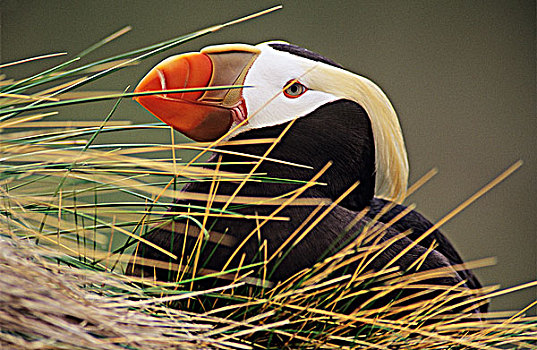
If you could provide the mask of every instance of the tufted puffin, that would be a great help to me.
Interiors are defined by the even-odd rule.
[[[256,45],[230,44],[206,47],[200,51],[170,57],[155,66],[141,81],[134,91],[143,92],[202,87],[237,86],[233,88],[139,96],[134,99],[155,116],[181,133],[197,142],[213,142],[214,152],[206,167],[223,174],[250,174],[246,181],[192,181],[185,186],[176,202],[170,206],[167,223],[152,229],[145,238],[177,255],[176,264],[196,260],[197,273],[233,268],[260,260],[262,246],[267,257],[280,250],[279,258],[268,262],[269,279],[273,283],[284,281],[344,248],[351,242],[360,242],[354,249],[364,255],[364,248],[384,243],[384,248],[369,254],[365,270],[380,271],[389,263],[404,272],[447,269],[450,273],[430,279],[431,284],[479,290],[482,285],[469,269],[450,267],[464,262],[448,239],[420,214],[402,205],[408,182],[408,160],[399,121],[392,105],[381,89],[368,79],[350,72],[326,57],[284,41],[272,41]],[[212,200],[216,197],[287,198],[294,193],[297,201],[323,199],[317,205],[294,203],[280,207],[269,200],[244,205]],[[149,268],[137,263],[130,263],[130,272],[139,275],[150,275],[162,280],[172,280],[178,277],[165,268]],[[154,248],[142,244],[137,254],[143,258],[170,262],[170,258]],[[234,212],[241,215],[208,215],[202,224],[183,212],[204,211],[208,209]],[[472,312],[486,312],[487,304],[476,305]],[[357,259],[350,269],[364,268],[363,260]],[[296,234],[291,245],[285,242],[293,233],[306,231],[304,235]],[[275,143],[248,142],[260,139],[274,139]],[[383,234],[368,238],[366,232],[379,232]],[[303,225],[315,219],[319,221],[313,226]],[[206,198],[193,196],[187,194],[204,194]],[[281,220],[262,219],[272,217],[286,218]],[[281,250],[286,244],[293,248]]]

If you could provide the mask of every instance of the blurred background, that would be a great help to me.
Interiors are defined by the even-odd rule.
[[[528,1],[251,1],[55,1],[1,0],[0,5],[0,63],[48,53],[66,51],[69,59],[99,40],[127,25],[134,27],[131,32],[87,57],[84,62],[139,48],[282,3],[282,10],[196,40],[90,85],[85,90],[122,90],[129,85],[134,86],[153,65],[167,56],[180,52],[197,50],[210,44],[240,42],[253,44],[273,39],[282,39],[310,49],[333,59],[351,71],[366,76],[380,85],[390,98],[399,115],[408,148],[412,183],[435,167],[440,173],[407,200],[407,204],[417,203],[417,210],[433,221],[437,221],[516,161],[523,160],[525,164],[517,172],[446,224],[442,229],[467,261],[488,257],[498,258],[495,266],[475,271],[485,285],[500,285],[504,288],[537,279],[536,184],[536,1]],[[114,101],[64,109],[56,119],[100,120],[109,113]],[[508,310],[521,309],[537,298],[536,288],[494,299],[491,310]],[[140,123],[154,122],[153,117],[134,102],[126,99],[113,118]],[[64,61],[65,57],[5,69],[2,73],[18,79]],[[169,142],[169,132],[119,133],[126,140]],[[124,141],[104,134],[98,137],[101,142]],[[178,133],[175,138],[184,141]]]

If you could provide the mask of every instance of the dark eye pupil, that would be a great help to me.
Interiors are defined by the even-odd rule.
[[[285,93],[287,97],[291,97],[293,98],[301,96],[307,89],[306,87],[299,82],[296,81],[292,83],[290,82],[287,84],[291,84],[286,86],[286,90],[283,92]]]

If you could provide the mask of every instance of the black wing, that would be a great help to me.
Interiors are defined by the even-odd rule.
[[[411,231],[407,237],[413,241],[417,239],[434,225],[418,212],[411,210],[403,217],[394,223],[391,227],[400,232]],[[435,230],[419,243],[424,247],[429,247],[436,241],[437,245],[436,250],[448,259],[451,265],[463,264],[463,260],[454,247],[444,234],[440,230]],[[383,223],[387,223],[407,208],[402,205],[392,203],[384,199],[374,198],[371,202],[371,206],[367,216],[374,219],[387,205],[393,206],[377,220]],[[457,272],[466,281],[466,285],[472,289],[481,289],[482,285],[471,270],[462,270]],[[481,312],[486,312],[488,308],[488,303],[481,307]]]

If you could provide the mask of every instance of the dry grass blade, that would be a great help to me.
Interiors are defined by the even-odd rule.
[[[55,57],[66,55],[68,53],[62,52],[60,53],[55,53],[38,56],[33,57],[11,62],[0,64],[0,69],[16,65],[34,61],[37,60]]]

